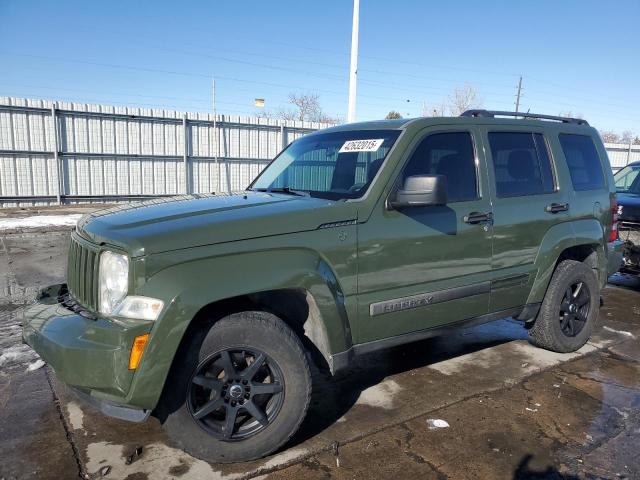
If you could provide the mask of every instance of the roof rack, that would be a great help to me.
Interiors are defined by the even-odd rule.
[[[581,125],[589,125],[587,121],[583,119],[568,117],[555,116],[539,114],[519,112],[499,111],[494,111],[478,109],[464,111],[460,116],[469,117],[478,117],[493,118],[496,116],[508,116],[556,121],[564,123],[569,123]]]

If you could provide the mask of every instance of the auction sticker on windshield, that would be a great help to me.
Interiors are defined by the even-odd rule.
[[[360,140],[354,140],[346,141],[340,149],[338,153],[353,152],[373,152],[378,150],[384,141],[384,139],[364,139]]]

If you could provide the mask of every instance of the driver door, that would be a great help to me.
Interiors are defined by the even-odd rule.
[[[486,169],[476,142],[478,133],[475,128],[441,129],[430,127],[416,137],[388,192],[410,175],[442,174],[447,177],[448,203],[443,206],[427,206],[390,209],[387,205],[387,195],[380,199],[369,219],[358,227],[358,321],[355,335],[357,343],[364,343],[436,327],[486,314],[489,307],[492,246],[492,223],[489,215],[486,221],[474,221],[468,214],[490,214],[491,210]]]

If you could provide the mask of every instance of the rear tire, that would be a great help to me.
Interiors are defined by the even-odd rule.
[[[559,264],[554,272],[537,317],[529,333],[531,343],[539,347],[556,352],[563,353],[573,352],[579,349],[589,340],[597,319],[600,302],[600,289],[597,278],[593,270],[581,262],[566,259]]]
[[[269,313],[252,311],[233,314],[218,320],[203,337],[195,335],[183,353],[183,358],[177,358],[165,388],[165,395],[174,408],[169,408],[163,426],[174,444],[194,456],[207,461],[224,463],[253,460],[269,454],[281,447],[298,429],[306,414],[311,394],[311,376],[307,359],[301,342],[292,330],[279,318]]]

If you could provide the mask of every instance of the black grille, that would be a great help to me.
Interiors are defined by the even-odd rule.
[[[78,303],[89,310],[97,311],[98,298],[97,283],[99,253],[98,248],[81,239],[74,233],[71,237],[68,259],[67,278],[67,283],[70,296]]]

